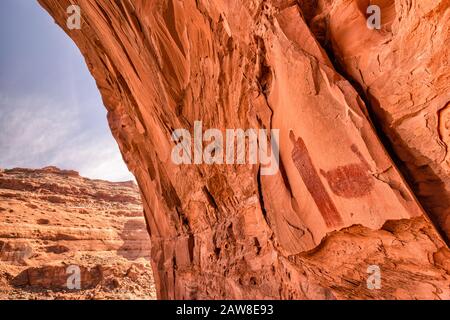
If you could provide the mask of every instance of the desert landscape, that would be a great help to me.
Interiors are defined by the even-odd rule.
[[[48,167],[43,169],[21,169],[1,170],[0,175],[0,299],[68,299],[72,300],[87,299],[156,299],[152,273],[149,261],[151,247],[142,211],[139,192],[134,182],[116,183],[90,180],[79,176],[77,172]],[[71,267],[80,268],[80,288],[70,287]]]

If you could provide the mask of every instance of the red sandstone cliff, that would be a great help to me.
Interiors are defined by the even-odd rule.
[[[448,99],[448,1],[371,1],[382,8],[383,30],[370,30],[365,27],[365,9],[370,1],[329,0],[316,1],[250,0],[124,0],[120,1],[94,0],[38,0],[80,48],[103,96],[111,128],[129,167],[135,175],[141,190],[152,243],[152,261],[159,298],[293,298],[308,299],[421,298],[450,299],[449,250],[443,238],[449,234],[448,221],[446,151],[446,106]],[[183,128],[193,131],[194,121],[203,121],[204,128],[240,128],[279,129],[280,170],[276,175],[264,176],[257,165],[176,165],[171,159],[173,130]],[[66,8],[73,3],[79,4],[82,14],[81,30],[68,30]],[[372,265],[380,266],[382,289],[371,290],[366,286],[367,268]],[[390,148],[389,140],[394,147],[390,156],[381,141]],[[397,167],[391,157],[400,159]],[[413,187],[412,192],[403,175]]]
[[[0,299],[151,299],[155,297],[152,274],[148,261],[150,254],[150,243],[143,216],[139,192],[133,182],[117,183],[82,178],[75,171],[66,171],[51,167],[39,170],[21,169],[5,170],[0,173]],[[69,290],[67,283],[72,272],[70,266],[80,267],[80,290]]]
[[[337,64],[366,98],[374,120],[387,138],[396,155],[399,159],[402,170],[407,175],[415,193],[447,241],[450,237],[450,174],[448,147],[450,142],[449,109],[450,94],[449,87],[450,73],[449,68],[450,48],[448,44],[450,39],[450,0],[402,1],[385,0],[333,1],[319,0],[315,8],[310,10],[310,16],[308,22],[323,45],[333,52]],[[375,32],[366,27],[365,9],[369,3],[379,5],[381,12],[381,30]]]

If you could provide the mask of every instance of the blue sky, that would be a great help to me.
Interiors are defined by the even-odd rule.
[[[54,23],[52,18],[33,0],[0,0],[0,168],[23,167],[38,168],[50,165],[54,165],[64,169],[78,170],[83,176],[114,181],[131,180],[132,176],[124,164],[117,145],[111,134],[106,118],[106,112],[94,81],[90,74],[79,51],[67,35]]]

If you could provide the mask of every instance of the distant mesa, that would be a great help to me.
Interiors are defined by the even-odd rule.
[[[101,179],[91,179],[80,176],[80,172],[73,170],[69,170],[61,169],[55,166],[46,166],[46,167],[35,169],[18,167],[10,169],[0,169],[0,177],[2,173],[5,174],[53,174],[61,176],[79,178],[83,178],[99,182],[104,181],[119,185],[124,187],[137,188],[137,184],[132,180],[127,181],[113,182]]]
[[[79,172],[72,170],[64,170],[59,168],[55,166],[48,166],[41,169],[18,168],[17,168],[1,170],[5,173],[51,173],[66,176],[76,177],[80,177]]]

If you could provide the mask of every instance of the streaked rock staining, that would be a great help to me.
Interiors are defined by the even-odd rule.
[[[446,159],[445,107],[449,100],[448,42],[450,6],[448,0],[416,1],[320,0],[314,1],[252,0],[77,0],[82,16],[81,30],[68,30],[66,8],[74,2],[67,0],[38,0],[78,45],[102,94],[112,132],[119,144],[124,158],[139,183],[152,245],[151,257],[158,297],[162,299],[274,298],[279,299],[450,299],[449,249],[444,239],[449,233],[450,183]],[[217,128],[224,133],[227,128],[279,129],[279,171],[274,175],[262,175],[260,165],[208,164],[176,165],[171,159],[173,131],[180,128],[193,132],[195,121],[202,121],[204,129]],[[379,5],[381,10],[381,29],[368,29],[366,9],[370,5]],[[367,287],[367,268],[374,265],[380,267],[382,288],[373,290]]]

